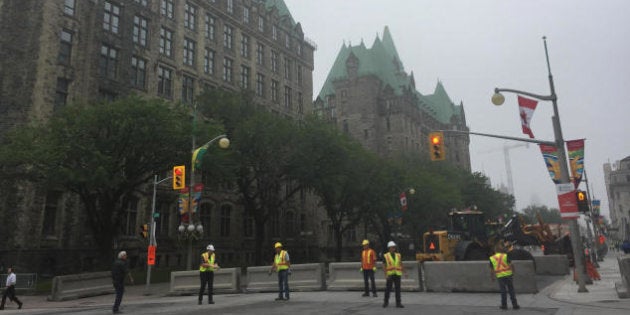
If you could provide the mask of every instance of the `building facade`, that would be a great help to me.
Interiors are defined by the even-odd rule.
[[[377,37],[371,47],[367,48],[363,42],[357,46],[343,45],[314,104],[314,110],[321,116],[332,121],[342,130],[357,140],[366,148],[385,158],[403,154],[416,154],[428,159],[429,155],[428,137],[430,132],[438,130],[451,130],[468,131],[464,112],[463,104],[455,105],[448,95],[442,83],[438,82],[433,94],[422,94],[416,90],[413,72],[407,75],[399,57],[389,30],[386,26],[381,38]],[[469,136],[465,134],[453,134],[445,133],[446,161],[470,172]]]
[[[298,119],[312,112],[312,80],[314,43],[304,36],[300,23],[296,23],[283,0],[0,0],[0,122],[0,130],[6,130],[30,121],[44,119],[66,104],[115,99],[132,93],[190,104],[204,89],[219,88],[233,91],[250,90],[257,103],[279,116]],[[79,202],[52,187],[37,187],[24,182],[10,194],[1,194],[0,201],[2,226],[15,226],[1,231],[0,262],[18,264],[23,269],[52,274],[63,272],[89,270],[97,258],[91,250],[90,231],[83,223]],[[233,195],[210,191],[201,202],[200,219],[205,227],[200,245],[208,240],[222,244],[224,265],[242,265],[252,261],[251,223]],[[139,227],[149,220],[152,188],[148,182],[145,192],[140,192],[125,214],[121,237],[113,249],[129,249],[132,264],[142,264],[147,242],[138,236]],[[158,266],[183,266],[185,258],[180,250],[184,243],[177,231],[176,203],[172,196],[157,199],[157,209],[162,215],[156,228],[162,251],[157,257]],[[314,214],[304,202],[288,207],[282,217],[273,219],[277,226],[287,220],[296,228],[287,235],[274,235],[279,229],[270,229],[268,238],[281,237],[295,239],[296,243],[309,243],[316,235],[305,227]]]
[[[611,224],[611,234],[615,240],[630,240],[630,155],[620,161],[613,163],[607,163],[603,164],[605,181],[607,190],[609,209]]]

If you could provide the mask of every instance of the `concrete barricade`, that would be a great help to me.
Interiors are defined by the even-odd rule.
[[[181,271],[171,272],[170,288],[169,293],[171,295],[179,295],[198,294],[200,287],[200,275],[198,270],[190,270],[188,271]],[[230,293],[240,293],[240,285],[241,273],[240,268],[221,268],[221,269],[214,271],[213,294]]]
[[[615,282],[615,288],[619,298],[630,298],[630,292],[629,294],[630,286],[630,255],[625,255],[617,257],[619,268],[620,273],[622,280],[621,282]]]
[[[425,282],[425,289],[429,292],[499,292],[499,287],[497,281],[492,281],[490,276],[494,276],[490,269],[490,260],[486,261],[427,261],[423,263],[423,271]],[[514,287],[517,294],[538,292],[536,281],[534,266],[532,261],[514,261]]]
[[[53,278],[51,294],[48,298],[49,301],[60,301],[76,299],[80,298],[114,293],[112,282],[111,272],[107,271],[102,272],[97,272],[71,275],[57,276]]]
[[[309,264],[291,264],[291,274],[289,277],[289,287],[290,291],[314,291],[325,290],[325,286],[324,263],[313,263]],[[256,266],[247,268],[246,287],[245,291],[252,292],[278,292],[278,278],[276,273],[269,274],[270,266]]]
[[[565,255],[547,255],[545,256],[534,256],[535,266],[537,276],[538,275],[566,275],[570,273],[568,257]]]
[[[329,263],[329,274],[327,284],[327,289],[333,291],[360,290],[364,290],[364,285],[363,274],[360,270],[361,266],[361,262],[345,262],[341,263]],[[403,261],[404,272],[401,281],[401,290],[406,291],[421,291],[422,287],[419,263],[415,261]],[[377,269],[375,273],[375,281],[377,289],[385,290],[386,282],[382,262],[377,262]]]

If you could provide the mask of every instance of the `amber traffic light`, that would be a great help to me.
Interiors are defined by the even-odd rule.
[[[173,172],[172,176],[173,180],[173,189],[175,190],[179,190],[184,188],[185,186],[185,168],[184,164],[179,166],[174,166],[173,168]]]
[[[430,157],[432,161],[436,161],[445,160],[445,150],[443,141],[444,139],[443,132],[431,132],[429,135],[429,145]]]
[[[588,199],[585,191],[579,190],[576,191],[576,196],[578,208],[578,211],[585,213],[586,213],[590,212]]]

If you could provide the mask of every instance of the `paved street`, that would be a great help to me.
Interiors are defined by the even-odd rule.
[[[152,295],[144,295],[144,285],[140,285],[129,287],[123,301],[123,311],[127,314],[295,314],[303,315],[312,314],[356,314],[361,315],[384,314],[434,314],[438,315],[453,314],[510,314],[514,312],[521,314],[598,314],[605,315],[626,314],[630,313],[630,299],[618,299],[613,282],[621,280],[616,259],[612,255],[600,264],[599,271],[603,279],[587,286],[589,293],[577,293],[577,285],[572,281],[571,276],[547,276],[538,278],[539,294],[522,294],[517,297],[522,308],[518,311],[503,311],[498,309],[499,301],[499,294],[404,292],[402,296],[405,309],[397,309],[391,305],[386,309],[382,309],[383,293],[379,292],[379,298],[361,297],[361,292],[293,292],[290,301],[276,302],[274,293],[239,294],[219,295],[215,297],[216,305],[197,305],[197,296],[166,296],[168,284],[151,285]],[[43,296],[24,296],[25,308],[18,311],[12,303],[1,314],[69,314],[86,315],[111,314],[112,294],[82,299],[59,302],[47,302]]]

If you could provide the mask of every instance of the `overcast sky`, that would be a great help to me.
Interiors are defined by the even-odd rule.
[[[608,214],[608,204],[602,164],[620,160],[630,154],[629,94],[630,84],[630,1],[620,0],[587,1],[583,0],[478,0],[472,1],[422,0],[284,0],[294,19],[301,23],[305,35],[316,43],[314,79],[314,94],[316,98],[343,42],[357,45],[363,40],[370,48],[377,33],[382,39],[383,27],[388,26],[407,74],[413,71],[418,91],[424,94],[432,94],[439,79],[455,103],[463,102],[470,131],[522,137],[516,95],[507,93],[505,105],[498,107],[489,102],[495,87],[511,88],[541,95],[550,94],[547,68],[542,37],[547,36],[551,69],[555,84],[564,140],[586,138],[585,167],[594,197],[602,199],[603,214]],[[517,209],[533,204],[558,208],[556,193],[537,145],[509,149]],[[470,147],[472,170],[484,173],[491,179],[494,187],[502,183],[508,186],[503,148],[521,143],[471,135]],[[530,125],[537,139],[554,140],[551,118],[553,114],[551,102],[540,102]]]

